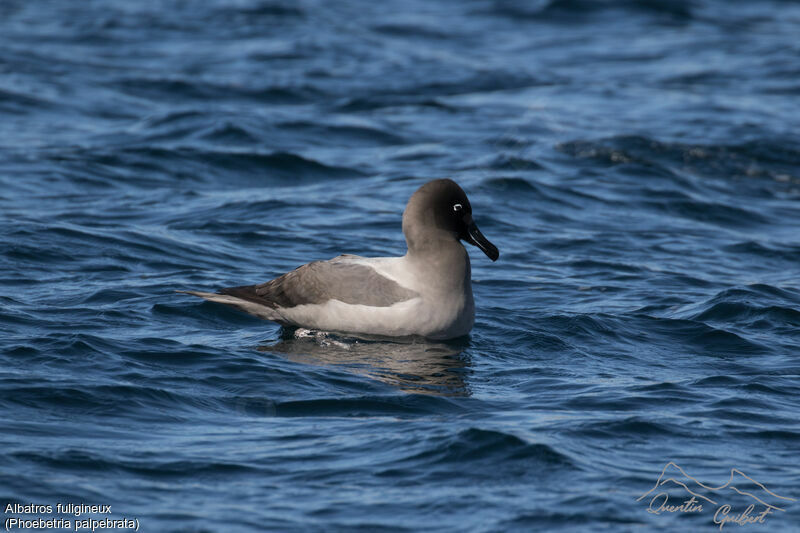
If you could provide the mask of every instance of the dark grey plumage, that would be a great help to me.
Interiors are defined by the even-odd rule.
[[[328,261],[316,261],[309,263],[270,281],[257,285],[233,287],[220,290],[218,294],[229,295],[272,308],[289,308],[305,304],[322,304],[330,300],[336,300],[349,304],[357,304],[378,307],[388,307],[395,303],[408,300],[418,296],[417,292],[402,287],[394,281],[382,276],[372,268],[364,265],[338,261],[347,257],[343,255]]]

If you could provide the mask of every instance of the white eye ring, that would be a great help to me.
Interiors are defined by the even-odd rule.
[[[461,211],[463,207],[462,204],[458,203],[457,203],[453,205],[453,208],[455,212]]]

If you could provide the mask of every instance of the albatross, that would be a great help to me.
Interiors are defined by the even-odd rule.
[[[366,257],[344,254],[329,260],[311,262],[272,280],[260,284],[223,288],[216,293],[197,291],[180,291],[215,302],[232,306],[245,312],[281,325],[320,331],[383,336],[419,336],[439,340],[461,337],[469,333],[474,323],[474,304],[469,256],[461,241],[474,245],[493,261],[498,259],[500,251],[481,233],[473,218],[471,205],[463,189],[451,179],[439,179],[423,184],[411,197],[402,216],[402,228],[407,245],[407,253],[400,257]]]

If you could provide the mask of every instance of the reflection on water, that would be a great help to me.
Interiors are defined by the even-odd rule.
[[[275,344],[258,346],[258,350],[277,354],[295,362],[325,366],[331,366],[382,381],[407,392],[449,396],[469,396],[470,392],[465,377],[469,370],[469,361],[462,353],[470,343],[467,339],[443,342],[436,342],[418,338],[355,337],[299,329],[295,331],[285,331],[282,339]]]

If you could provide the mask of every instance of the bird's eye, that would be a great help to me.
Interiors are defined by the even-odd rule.
[[[453,208],[456,213],[457,212],[461,211],[463,208],[462,204],[458,203],[457,203],[453,205]]]

